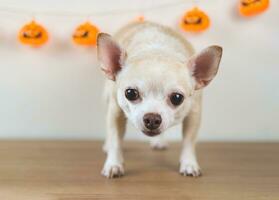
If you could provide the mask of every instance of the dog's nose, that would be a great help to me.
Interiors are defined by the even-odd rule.
[[[160,115],[156,113],[148,113],[143,116],[143,120],[144,124],[147,129],[152,130],[157,129],[160,125],[162,121],[162,119]]]

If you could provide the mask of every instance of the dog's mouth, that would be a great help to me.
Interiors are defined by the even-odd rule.
[[[152,137],[159,135],[161,133],[160,130],[157,129],[155,130],[150,131],[152,130],[143,130],[142,132],[146,135]]]

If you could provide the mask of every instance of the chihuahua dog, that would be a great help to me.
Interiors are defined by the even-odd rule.
[[[101,174],[109,178],[118,177],[124,175],[124,162],[121,145],[125,130],[127,118],[131,121],[134,126],[146,135],[153,137],[159,135],[168,128],[182,122],[183,146],[180,158],[180,173],[185,176],[201,176],[200,168],[196,158],[195,149],[196,136],[200,125],[201,117],[202,89],[210,83],[217,73],[222,54],[222,48],[218,46],[210,46],[195,55],[191,45],[179,34],[167,27],[151,22],[137,22],[128,25],[123,28],[113,37],[105,33],[99,33],[97,40],[97,47],[98,59],[104,72],[108,79],[106,82],[105,93],[108,105],[107,118],[107,135],[104,147],[107,157]],[[154,146],[162,149],[166,145],[157,139]]]

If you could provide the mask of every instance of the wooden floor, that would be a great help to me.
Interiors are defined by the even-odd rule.
[[[256,200],[260,199],[273,200],[279,200],[279,143],[254,144],[250,143],[203,143],[198,146],[198,155],[203,171],[203,176],[199,178],[185,177],[180,176],[178,172],[178,163],[180,144],[171,144],[169,150],[163,151],[152,151],[147,143],[125,142],[126,175],[121,179],[109,180],[101,176],[100,173],[105,157],[102,151],[100,142],[65,142],[61,141],[49,142],[35,142],[28,141],[22,142],[0,141],[0,200],[39,200],[43,199],[64,200],[82,200],[103,199],[116,200],[161,199],[182,200],[194,199],[217,200]]]

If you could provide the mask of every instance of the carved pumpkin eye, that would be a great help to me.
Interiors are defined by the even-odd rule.
[[[96,45],[97,36],[99,32],[99,29],[95,26],[88,22],[87,22],[83,24],[79,25],[73,34],[73,40],[76,44],[83,45]]]
[[[24,25],[19,32],[19,33],[18,37],[21,43],[33,46],[38,46],[42,45],[47,42],[48,38],[48,34],[45,28],[34,21],[33,21],[28,24]]]
[[[210,23],[209,17],[202,11],[196,7],[191,10],[187,12],[186,12],[181,21],[180,25],[183,30],[193,32],[199,32],[205,30],[209,27]]]
[[[88,31],[84,31],[84,32],[81,37],[84,38],[88,37],[89,32]]]
[[[239,5],[239,11],[241,15],[246,16],[251,16],[259,14],[266,10],[269,6],[269,0],[240,0]]]

